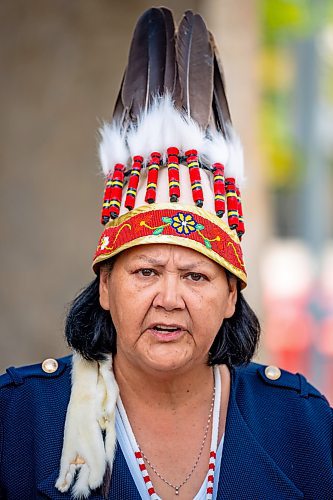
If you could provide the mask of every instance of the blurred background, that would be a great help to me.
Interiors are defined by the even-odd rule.
[[[0,371],[8,366],[35,363],[46,357],[56,357],[68,353],[63,335],[63,326],[68,304],[83,286],[93,279],[91,261],[101,229],[99,222],[104,182],[99,172],[97,157],[97,130],[101,122],[110,118],[124,68],[134,25],[141,12],[153,4],[144,0],[2,0],[0,4],[1,119],[0,126],[0,216],[1,238]],[[188,7],[202,13],[217,40],[225,70],[228,96],[234,124],[242,139],[245,151],[247,180],[245,207],[247,227],[244,249],[249,275],[246,297],[261,319],[264,334],[257,360],[302,373],[333,401],[333,23],[333,3],[329,0],[167,0],[162,3],[174,10],[177,21]]]

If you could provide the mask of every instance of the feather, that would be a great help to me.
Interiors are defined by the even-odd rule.
[[[159,8],[151,8],[143,13],[138,22],[135,29],[130,49],[127,71],[126,72],[122,92],[122,99],[124,107],[128,108],[131,117],[134,122],[140,111],[147,111],[149,104],[154,96],[163,93],[164,83],[166,52],[166,36],[165,15]]]
[[[120,123],[122,122],[122,120],[124,112],[124,105],[122,99],[122,92],[126,71],[127,70],[125,70],[121,83],[116,102],[114,107],[113,116],[112,118]]]
[[[125,165],[129,158],[129,153],[125,143],[124,134],[121,129],[121,127],[115,120],[111,124],[105,123],[99,130],[102,139],[99,148],[99,157],[104,175],[107,176],[113,173],[114,166],[119,163]]]
[[[227,142],[222,134],[218,132],[212,132],[210,139],[206,138],[204,142],[202,150],[202,154],[203,158],[207,159],[210,166],[216,163],[222,163],[224,166],[228,162],[229,150]]]
[[[214,76],[213,80],[214,84],[213,89],[213,110],[216,128],[226,137],[227,131],[227,123],[231,124],[231,118],[228,104],[225,91],[225,87],[223,71],[222,65],[219,57],[217,47],[213,35],[209,33],[210,40],[210,44],[214,55]]]
[[[204,131],[207,128],[210,118],[213,88],[213,56],[207,29],[201,15],[195,14],[187,10],[179,26],[176,46],[179,77],[183,107],[186,111],[188,116],[197,122]]]
[[[190,117],[187,116],[182,119],[183,124],[180,128],[179,132],[180,136],[180,141],[181,145],[180,149],[185,153],[187,151],[191,149],[196,149],[200,154],[204,140],[204,132],[196,121]]]
[[[166,47],[165,59],[164,80],[164,84],[163,93],[168,93],[172,97],[174,93],[176,86],[176,62],[175,39],[175,27],[172,12],[168,9],[164,7],[159,8],[163,14],[164,18],[165,25]]]
[[[241,142],[239,137],[234,130],[230,124],[226,128],[227,136],[227,141],[229,153],[228,161],[225,167],[225,177],[231,177],[235,178],[237,187],[241,187],[244,183],[245,179],[244,172],[244,163],[243,150]]]
[[[146,162],[153,151],[160,151],[163,145],[163,132],[162,134],[163,120],[161,119],[160,106],[160,98],[155,96],[155,97],[148,111],[143,113],[138,117],[137,124],[133,124],[129,130],[127,137],[127,142],[131,157],[141,155]]]

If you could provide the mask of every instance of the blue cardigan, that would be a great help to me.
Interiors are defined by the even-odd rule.
[[[218,500],[283,500],[290,499],[333,500],[332,441],[332,413],[325,398],[301,376],[282,371],[282,376],[274,382],[265,376],[264,366],[251,363],[246,367],[232,369],[232,381],[218,491]],[[62,494],[53,486],[58,476],[66,411],[70,393],[71,357],[59,359],[59,368],[55,373],[47,374],[37,365],[16,369],[11,367],[0,379],[0,499],[27,500],[39,499],[70,500],[70,493]],[[120,448],[118,446],[113,470],[109,500],[140,500],[140,496],[133,481]],[[89,498],[96,500],[104,498],[101,491],[95,490]]]

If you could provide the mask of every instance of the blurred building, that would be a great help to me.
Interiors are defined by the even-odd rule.
[[[0,313],[1,333],[1,371],[7,366],[36,362],[45,357],[62,355],[67,352],[63,336],[63,326],[67,305],[81,288],[94,277],[90,265],[100,231],[99,221],[103,187],[102,176],[98,174],[97,147],[97,130],[101,120],[110,118],[126,61],[132,31],[140,13],[152,3],[148,1],[88,0],[57,1],[47,0],[4,0],[0,6],[0,57],[2,64],[1,92],[2,96],[0,194],[1,240],[1,307]],[[202,13],[216,36],[224,60],[232,111],[236,127],[243,137],[249,165],[255,177],[258,163],[256,124],[258,87],[255,76],[255,60],[257,52],[258,20],[254,1],[245,2],[170,0],[163,3],[174,10],[179,20],[184,10],[191,8]],[[250,234],[247,242],[251,273],[255,276],[255,244]],[[250,128],[244,119],[243,108],[252,115]],[[250,182],[250,190],[255,190],[261,181]],[[252,202],[248,209],[254,219],[255,206]],[[252,295],[259,296],[255,279]]]
[[[94,277],[90,265],[100,231],[99,221],[104,179],[98,172],[97,149],[97,130],[102,120],[110,118],[126,61],[132,31],[139,14],[151,5],[150,1],[108,0],[30,0],[3,0],[0,5],[0,59],[2,65],[0,91],[2,97],[0,210],[1,232],[0,367],[37,362],[46,357],[55,357],[68,352],[62,334],[67,305],[79,290]],[[245,295],[263,322],[264,332],[259,361],[278,364],[292,370],[302,370],[325,391],[332,368],[332,289],[327,278],[332,267],[332,252],[329,242],[333,237],[332,223],[333,57],[333,12],[329,1],[295,2],[288,0],[166,0],[163,4],[173,9],[177,20],[188,7],[201,13],[217,40],[225,70],[228,96],[234,124],[243,141],[246,161],[247,184],[245,202],[247,230],[243,243],[250,281]]]

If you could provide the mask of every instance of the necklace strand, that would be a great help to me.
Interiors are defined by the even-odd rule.
[[[183,481],[178,485],[174,485],[159,473],[154,465],[150,461],[144,453],[138,443],[138,448],[140,453],[142,457],[147,463],[155,474],[166,484],[175,490],[175,495],[179,495],[179,491],[182,486],[186,484],[191,477],[195,470],[200,460],[208,434],[209,429],[210,427],[211,419],[213,411],[215,399],[215,382],[214,384],[213,393],[207,422],[203,439],[198,455],[194,464],[191,470],[187,475]]]

